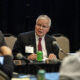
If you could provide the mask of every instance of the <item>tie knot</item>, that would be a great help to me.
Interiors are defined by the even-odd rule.
[[[41,39],[43,38],[39,38],[39,41],[43,40]]]
[[[42,38],[39,38],[38,45],[38,51],[42,51],[42,49],[41,42]]]

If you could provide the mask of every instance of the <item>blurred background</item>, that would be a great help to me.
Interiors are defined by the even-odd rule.
[[[80,35],[79,37],[80,31],[79,32],[80,28],[80,7],[79,3],[80,5],[80,0],[0,0],[0,31],[1,29],[3,33],[9,33],[17,36],[18,34],[22,32],[34,30],[35,21],[38,16],[42,14],[46,14],[51,18],[52,22],[52,24],[51,29],[49,33],[50,35],[59,33],[64,35],[69,38],[70,42],[70,51],[72,52],[76,52],[74,51],[79,50],[80,46]]]

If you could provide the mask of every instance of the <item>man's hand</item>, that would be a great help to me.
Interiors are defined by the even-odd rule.
[[[56,58],[56,55],[52,53],[50,53],[48,59],[51,60]]]
[[[37,58],[37,54],[33,53],[32,54],[28,56],[28,60],[36,60]]]

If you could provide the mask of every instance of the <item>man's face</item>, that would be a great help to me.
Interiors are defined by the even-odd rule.
[[[47,31],[48,33],[50,29],[49,23],[49,20],[45,19],[39,19],[36,24],[35,27],[35,31],[38,36],[39,37],[43,37],[46,33],[47,35]]]

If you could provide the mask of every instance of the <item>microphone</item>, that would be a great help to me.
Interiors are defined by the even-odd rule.
[[[67,56],[68,55],[70,54],[64,52],[62,48],[60,48],[57,42],[58,41],[53,41],[53,45],[55,46],[56,45],[59,49],[60,52]]]
[[[48,64],[54,64],[61,63],[61,61],[59,59],[55,58],[53,59],[47,59],[46,62]]]
[[[16,58],[22,60],[23,60],[27,63],[31,62],[30,61],[20,53],[17,53]]]

